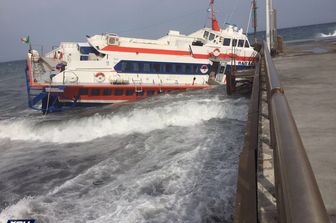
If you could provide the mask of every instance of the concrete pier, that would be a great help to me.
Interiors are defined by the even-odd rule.
[[[281,83],[284,88],[286,96],[295,119],[316,178],[324,202],[332,222],[336,222],[336,38],[331,39],[315,40],[310,41],[290,43],[286,43],[284,55],[274,58],[273,60],[280,76]]]

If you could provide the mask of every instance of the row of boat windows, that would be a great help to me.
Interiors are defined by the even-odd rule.
[[[136,73],[150,73],[171,74],[206,74],[201,72],[201,67],[204,68],[204,66],[209,66],[207,65],[194,64],[176,63],[167,63],[155,62],[125,61],[121,61],[115,66],[115,70],[119,72]]]
[[[89,88],[80,88],[79,91],[79,95],[88,96],[134,96],[132,95],[141,96],[150,96],[165,93],[169,93],[170,91],[171,90],[165,91],[158,89],[159,90],[149,89],[144,90],[142,89],[117,89],[119,88],[113,89],[107,88],[103,89],[97,88],[87,89]]]
[[[248,48],[250,47],[248,40],[238,39],[224,38],[214,34],[215,33],[210,33],[207,31],[205,31],[203,36],[204,38],[210,40],[208,41],[213,41],[219,37],[219,43],[220,42],[224,43],[223,44],[223,46],[243,47]]]

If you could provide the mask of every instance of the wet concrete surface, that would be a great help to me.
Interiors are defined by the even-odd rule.
[[[318,183],[323,199],[332,222],[336,222],[336,61],[336,38],[329,38],[327,39],[313,40],[301,42],[292,42],[286,44],[284,54],[274,58],[274,61],[280,77],[281,83],[285,90],[285,94],[287,98],[303,141],[306,150]]]

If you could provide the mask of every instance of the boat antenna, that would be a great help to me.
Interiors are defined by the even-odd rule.
[[[234,7],[230,14],[226,19],[224,23],[224,24],[229,23],[231,23],[231,19],[234,13],[236,13],[238,7],[239,1],[240,0],[237,0],[235,3]]]
[[[214,6],[214,0],[210,0],[210,4],[211,16],[212,26],[212,30],[217,31],[219,32],[220,30],[220,28],[217,20],[215,15]]]
[[[246,28],[246,36],[248,33],[251,20],[252,13],[253,9],[253,2],[251,2],[251,6],[249,15],[248,22]]]

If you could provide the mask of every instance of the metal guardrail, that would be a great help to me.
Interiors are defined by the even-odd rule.
[[[245,142],[242,151],[240,155],[239,168],[237,188],[236,200],[235,202],[236,206],[235,207],[234,222],[249,223],[257,223],[257,216],[258,212],[257,207],[257,183],[256,179],[257,169],[257,159],[258,137],[259,111],[259,100],[260,68],[260,63],[257,63],[253,83],[251,98],[248,114],[248,118],[245,137]]]
[[[265,63],[266,73],[266,82],[269,114],[271,146],[273,148],[273,152],[275,183],[275,190],[277,202],[278,222],[285,223],[320,223],[329,222],[329,218],[325,207],[314,175],[306,153],[299,133],[282,87],[280,83],[279,78],[265,42],[262,51],[262,57],[257,64],[254,79],[245,137],[245,142],[240,157],[235,211],[234,218],[234,223],[244,223],[242,222],[254,223],[258,222],[257,177],[257,158],[258,140],[260,93],[260,88],[261,62]]]
[[[306,153],[299,133],[282,87],[278,78],[278,75],[269,52],[264,42],[263,53],[265,60],[267,73],[266,77],[268,90],[268,97],[271,133],[271,145],[274,150],[275,183],[278,214],[278,222],[294,222],[317,223],[329,222],[329,218],[325,207],[314,175]]]

